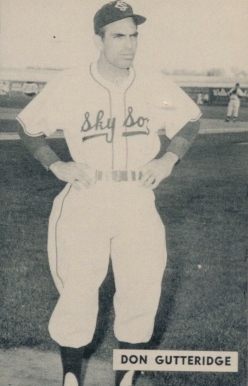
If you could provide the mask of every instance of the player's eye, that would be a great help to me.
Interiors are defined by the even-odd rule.
[[[138,36],[138,32],[137,32],[133,34],[132,33],[131,38],[132,38],[136,39]]]

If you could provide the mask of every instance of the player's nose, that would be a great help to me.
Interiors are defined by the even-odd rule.
[[[133,49],[131,48],[133,48],[133,44],[132,40],[130,36],[126,36],[125,41],[124,39],[124,44],[125,48]]]

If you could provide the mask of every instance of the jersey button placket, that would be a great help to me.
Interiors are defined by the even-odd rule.
[[[124,90],[118,87],[114,87],[111,91],[112,113],[113,117],[116,117],[116,124],[114,136],[113,147],[113,170],[122,170],[126,169],[126,164],[127,160],[126,159],[127,155],[126,140],[122,135],[122,134],[125,129],[123,126],[124,120],[125,120],[124,111],[125,106],[124,105],[125,100],[124,99]]]

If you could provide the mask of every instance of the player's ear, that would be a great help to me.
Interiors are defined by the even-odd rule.
[[[98,50],[102,50],[103,48],[103,44],[102,37],[98,35],[95,34],[93,39],[96,47]]]

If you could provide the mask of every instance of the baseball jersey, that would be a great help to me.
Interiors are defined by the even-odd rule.
[[[72,158],[75,162],[86,163],[93,169],[110,170],[137,169],[155,157],[159,151],[160,145],[158,130],[164,128],[168,138],[172,139],[189,121],[195,121],[199,119],[201,113],[197,105],[170,79],[159,73],[153,74],[143,71],[136,73],[132,66],[130,69],[128,78],[119,86],[112,83],[102,78],[97,69],[97,63],[93,63],[87,67],[80,67],[64,71],[45,86],[38,96],[16,117],[28,135],[33,136],[44,134],[48,136],[58,129],[62,129]]]
[[[244,96],[244,94],[240,88],[232,88],[229,92],[228,94],[230,95],[230,100],[239,100],[239,96],[240,97]]]

